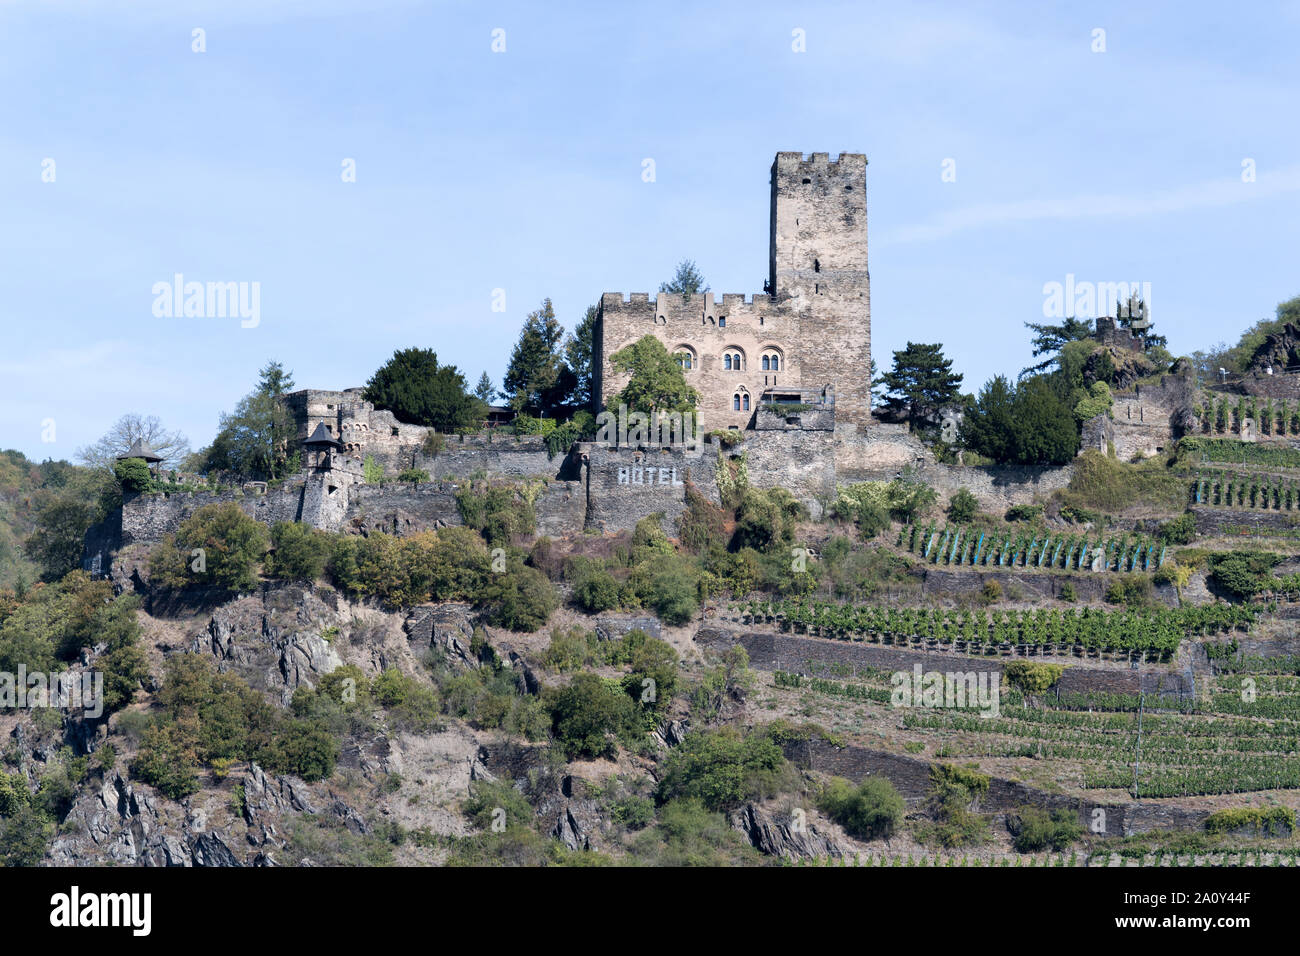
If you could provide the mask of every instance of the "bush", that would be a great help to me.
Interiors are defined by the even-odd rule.
[[[613,757],[617,750],[617,740],[630,734],[635,725],[635,706],[618,684],[588,672],[577,674],[568,686],[551,692],[549,703],[554,735],[570,759],[577,757],[594,758]]]
[[[1008,827],[1014,838],[1013,843],[1016,850],[1022,853],[1031,853],[1050,848],[1058,852],[1063,851],[1083,835],[1084,829],[1073,812],[1067,809],[1048,810],[1031,806],[1024,806],[1015,814],[1009,814],[1007,819]]]
[[[981,590],[981,597],[984,603],[993,603],[1001,599],[1003,595],[1003,589],[1001,583],[996,580],[989,580],[983,586]]]
[[[1152,578],[1141,574],[1132,573],[1114,576],[1108,583],[1104,598],[1110,604],[1123,604],[1132,608],[1140,608],[1149,604],[1152,597]]]
[[[1139,508],[1169,512],[1183,510],[1188,495],[1185,480],[1169,470],[1164,459],[1153,458],[1139,464],[1122,463],[1090,448],[1076,458],[1070,482],[1064,492],[1058,493],[1062,504],[1079,509],[1089,509],[1112,515],[1120,514],[1130,509]]]
[[[849,780],[838,777],[832,778],[822,792],[819,802],[819,808],[838,823],[852,836],[865,840],[888,839],[893,834],[903,817],[905,808],[903,799],[888,780],[881,777],[869,776],[856,788]]]
[[[481,533],[490,546],[503,546],[510,544],[513,539],[532,533],[536,526],[536,516],[531,499],[513,484],[478,481],[469,483],[458,489],[455,495],[459,511],[465,526]]]
[[[961,487],[950,498],[947,511],[949,519],[956,523],[966,523],[972,521],[978,511],[978,500],[967,488]]]
[[[782,752],[769,735],[756,731],[744,736],[732,728],[691,732],[664,760],[657,796],[661,803],[676,798],[697,798],[707,809],[723,811],[731,809],[747,800],[760,798],[774,792],[783,779],[788,766]]]
[[[1026,694],[1036,695],[1044,693],[1060,679],[1064,670],[1064,665],[1018,660],[1012,660],[1005,665],[1003,672],[1009,683],[1019,688]]]
[[[152,486],[153,479],[146,461],[139,458],[129,458],[114,462],[113,470],[114,474],[121,486],[123,491],[140,492],[148,491]]]
[[[1042,519],[1044,511],[1043,505],[1034,504],[1030,505],[1017,505],[1008,509],[1005,514],[1005,520],[1016,522],[1034,522]]]
[[[388,711],[396,724],[402,729],[417,733],[427,733],[436,727],[440,713],[440,704],[435,691],[412,677],[404,674],[395,668],[388,668],[373,681],[372,692],[375,700]]]
[[[1215,834],[1227,833],[1235,830],[1250,828],[1259,836],[1289,836],[1294,829],[1295,819],[1295,811],[1284,807],[1261,808],[1257,807],[1239,807],[1218,810],[1210,814],[1205,821],[1205,828],[1208,833]]]
[[[1077,593],[1073,582],[1067,581],[1062,583],[1059,594],[1059,599],[1063,601],[1072,603],[1077,601]]]
[[[333,545],[332,537],[327,533],[298,522],[279,522],[272,526],[270,535],[273,550],[267,560],[266,569],[268,575],[284,580],[311,582],[320,578],[324,573]]]
[[[512,554],[505,572],[491,574],[482,598],[489,622],[509,630],[529,632],[536,631],[547,622],[559,603],[555,590],[548,578],[537,569],[524,565],[521,559]]]
[[[368,454],[365,458],[363,464],[363,475],[364,481],[368,484],[378,484],[382,483],[384,476],[384,468],[378,463],[377,463],[373,456]]]
[[[1268,580],[1268,572],[1283,560],[1281,556],[1273,553],[1254,550],[1236,550],[1224,553],[1212,553],[1208,555],[1210,578],[1221,588],[1238,599],[1248,598],[1264,588]]]
[[[574,586],[574,600],[581,609],[590,614],[598,613],[616,608],[619,601],[619,584],[608,572],[601,570],[594,570],[583,575]]]
[[[749,547],[759,551],[772,551],[788,548],[793,542],[796,523],[807,516],[806,509],[786,490],[781,488],[761,489],[748,488],[743,492],[738,510],[732,544],[733,549]]]
[[[396,477],[397,481],[417,483],[430,481],[430,476],[428,472],[422,469],[412,468],[407,468],[399,472]]]
[[[249,591],[257,585],[257,568],[268,547],[268,534],[265,526],[248,516],[234,503],[204,505],[181,524],[174,536],[168,536],[151,552],[150,575],[167,587],[178,588],[195,585],[215,586],[233,591]]]
[[[1191,543],[1195,537],[1195,517],[1193,513],[1187,512],[1179,517],[1163,523],[1158,528],[1157,535],[1161,541],[1168,545],[1183,545]]]

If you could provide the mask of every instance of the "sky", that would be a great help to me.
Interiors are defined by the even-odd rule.
[[[777,151],[866,153],[873,353],[881,366],[909,341],[941,342],[969,389],[1030,364],[1028,321],[1044,321],[1045,285],[1066,282],[1149,282],[1151,318],[1177,354],[1228,342],[1300,290],[1300,3],[733,3],[434,3],[412,0],[0,1],[0,448],[17,448],[34,460],[72,458],[126,412],[158,416],[201,448],[271,358],[285,363],[299,387],[358,387],[398,348],[429,347],[474,383],[485,369],[498,385],[523,319],[547,297],[570,329],[603,291],[654,292],[684,256],[695,260],[716,294],[761,292],[767,269],[770,165]],[[159,289],[179,274],[188,282],[236,283],[259,299],[255,317],[171,314]]]

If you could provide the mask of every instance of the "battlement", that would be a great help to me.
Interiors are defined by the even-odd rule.
[[[714,307],[729,308],[744,306],[763,308],[773,305],[773,297],[766,293],[723,293],[720,300],[716,294],[711,292],[697,293],[687,296],[674,293],[663,293],[653,298],[647,293],[631,293],[626,295],[616,292],[606,292],[601,295],[601,307],[609,311],[629,309],[640,305],[648,310],[660,304],[660,296],[664,297],[664,304],[670,306],[672,311],[677,312],[688,309],[707,310]]]
[[[855,170],[859,168],[865,168],[868,162],[865,154],[844,152],[840,153],[836,160],[830,160],[828,152],[812,152],[806,158],[802,152],[783,151],[776,153],[775,168],[782,171],[803,168],[821,168],[832,171]]]

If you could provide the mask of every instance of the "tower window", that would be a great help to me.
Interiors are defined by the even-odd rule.
[[[731,370],[732,366],[732,361],[731,356],[732,355],[728,354],[724,356],[724,370]]]
[[[743,361],[741,353],[737,351],[728,351],[724,353],[724,370],[737,371],[743,370]]]
[[[814,272],[819,274],[820,270],[820,265],[819,260],[815,258],[814,261]]]
[[[721,316],[718,320],[718,328],[726,327],[726,316]]]
[[[742,409],[746,411],[750,409],[750,401],[748,393],[742,395]]]
[[[802,182],[805,186],[811,183],[811,179],[809,178],[803,178]]]
[[[740,396],[738,393],[733,395],[733,410],[738,411],[740,410]]]
[[[770,371],[769,357],[765,355],[761,360],[761,369],[764,371]]]

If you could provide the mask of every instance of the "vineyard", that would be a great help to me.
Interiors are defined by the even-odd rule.
[[[788,631],[841,640],[867,640],[874,643],[942,646],[974,653],[993,653],[1015,647],[1048,650],[1055,648],[1115,652],[1162,660],[1170,658],[1184,637],[1218,635],[1249,629],[1263,611],[1263,606],[1219,604],[1134,611],[1101,609],[965,610],[917,609],[786,600],[780,601],[752,600],[730,606],[731,619],[744,624],[771,624]]]
[[[1013,533],[999,532],[968,526],[938,528],[932,523],[923,528],[915,524],[902,527],[896,541],[897,546],[921,555],[928,563],[942,565],[1080,570],[1145,571],[1158,569],[1164,561],[1165,549],[1152,539],[1138,535],[1104,539],[1084,534],[1072,535],[1053,534],[1045,529]]]
[[[1196,505],[1278,511],[1300,510],[1300,483],[1274,476],[1203,470],[1192,478],[1190,489],[1190,503]]]
[[[1300,450],[1284,444],[1254,443],[1225,439],[1197,439],[1195,447],[1199,449],[1201,462],[1254,465],[1269,467],[1300,468]]]
[[[1135,798],[1204,796],[1300,787],[1300,676],[1280,674],[1255,676],[1221,675],[1214,679],[1208,693],[1196,699],[1105,693],[1046,694],[1031,699],[1004,682],[998,714],[978,714],[975,707],[892,707],[889,674],[872,672],[855,681],[835,681],[776,671],[771,686],[811,693],[838,700],[853,699],[881,708],[874,714],[929,743],[936,758],[965,760],[1027,758],[1047,765],[1054,780],[1069,781],[1084,789],[1122,789]]]

